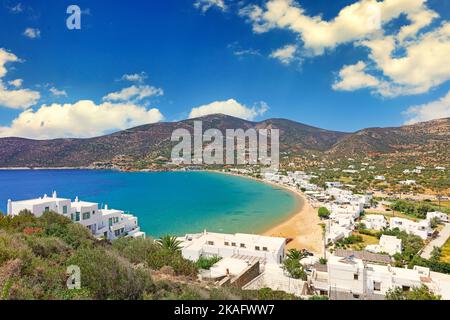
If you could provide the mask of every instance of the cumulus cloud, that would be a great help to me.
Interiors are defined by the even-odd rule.
[[[26,28],[23,34],[25,36],[31,39],[33,39],[40,38],[41,33],[39,29],[33,28]]]
[[[24,109],[36,104],[40,98],[40,93],[29,89],[18,89],[22,84],[21,78],[8,82],[13,88],[8,88],[3,81],[4,76],[7,74],[6,64],[12,62],[18,62],[20,61],[18,57],[12,53],[9,52],[4,49],[0,48],[0,106],[16,109]]]
[[[321,55],[334,49],[341,44],[350,43],[368,49],[367,60],[358,62],[352,66],[343,66],[333,86],[334,90],[343,90],[350,91],[368,87],[372,92],[385,97],[392,97],[425,93],[450,79],[450,23],[445,21],[440,24],[432,24],[440,15],[427,7],[427,0],[360,0],[341,9],[335,17],[327,20],[320,16],[309,15],[300,4],[293,0],[269,0],[263,5],[248,5],[240,10],[240,15],[246,18],[251,24],[255,33],[263,33],[273,29],[281,29],[291,31],[300,38],[296,48],[301,48],[301,55],[310,57]],[[293,47],[285,47],[286,51],[275,50],[270,57],[279,57],[284,64],[288,64],[293,53]],[[406,21],[397,26],[389,24],[400,17],[405,17]]]
[[[359,61],[357,64],[353,65],[344,66],[339,73],[339,77],[333,85],[333,89],[338,90],[348,91],[352,91],[358,89],[378,86],[380,83],[378,79],[370,75],[365,72],[366,65],[363,61]]]
[[[241,9],[240,14],[245,17],[251,22],[256,33],[262,33],[277,28],[290,30],[299,35],[304,44],[305,48],[310,50],[312,54],[317,55],[323,54],[325,49],[332,49],[341,44],[363,39],[378,32],[383,25],[404,14],[412,21],[414,26],[404,30],[404,36],[412,36],[422,27],[428,24],[436,14],[424,6],[426,0],[385,0],[379,2],[375,0],[361,0],[343,8],[336,17],[329,21],[325,20],[320,16],[311,16],[298,4],[293,0],[271,0],[266,3],[265,8],[255,5],[250,5]]]
[[[60,90],[54,87],[52,87],[48,90],[53,94],[51,95],[58,96],[63,96],[67,97],[67,92],[64,90]]]
[[[283,47],[272,52],[270,56],[272,58],[277,59],[282,63],[286,65],[290,64],[296,57],[297,47],[296,45],[287,45]]]
[[[123,89],[119,91],[110,93],[103,98],[104,101],[128,101],[133,99],[138,101],[147,98],[160,96],[164,95],[163,89],[147,85],[133,85]]]
[[[215,7],[223,11],[224,11],[228,8],[227,7],[224,1],[224,0],[196,0],[194,3],[194,7],[195,7],[203,12],[205,12],[209,10],[210,8]]]
[[[247,120],[252,120],[259,116],[263,115],[269,108],[265,102],[261,102],[250,108],[240,103],[233,99],[230,99],[225,101],[216,101],[209,104],[193,108],[192,109],[189,115],[189,118],[195,118],[218,113],[232,116],[240,118]]]
[[[82,100],[72,104],[60,104],[42,105],[37,111],[30,109],[22,112],[17,118],[13,120],[10,126],[0,127],[0,137],[8,137],[12,136],[39,139],[46,139],[66,137],[91,137],[106,134],[115,130],[121,130],[140,125],[150,123],[160,122],[164,117],[158,109],[147,109],[132,103],[115,103],[105,102],[98,105],[89,100]]]
[[[9,81],[8,80],[8,84],[14,87],[19,88],[21,87],[23,83],[23,79],[17,79]]]
[[[404,113],[409,119],[404,124],[413,124],[419,122],[448,117],[450,117],[450,90],[445,96],[438,100],[425,104],[421,105],[413,106],[407,109]]]
[[[410,94],[417,94],[426,92],[450,79],[450,23],[446,22],[436,29],[425,33],[413,40],[408,41],[405,45],[398,46],[396,40],[393,36],[388,36],[377,39],[365,41],[362,44],[370,49],[370,58],[375,62],[378,69],[392,82],[400,87],[399,95],[403,93]],[[397,58],[394,53],[401,48],[405,53]]]

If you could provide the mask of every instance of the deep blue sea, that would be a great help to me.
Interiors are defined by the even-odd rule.
[[[111,208],[123,210],[137,216],[142,230],[150,236],[156,237],[166,234],[182,235],[186,233],[200,232],[205,229],[218,232],[240,232],[255,233],[263,230],[285,219],[295,211],[300,201],[292,194],[284,190],[249,179],[216,173],[201,172],[126,173],[114,171],[72,170],[0,170],[0,210],[6,212],[7,199],[22,200],[51,194],[53,190],[57,190],[59,196],[73,199],[77,196],[82,200],[91,201],[106,204]]]

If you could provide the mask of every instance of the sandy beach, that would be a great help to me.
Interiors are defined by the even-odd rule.
[[[282,185],[247,176],[226,172],[212,171],[210,172],[221,173],[255,180],[259,182],[268,184],[276,188],[282,188],[294,194],[299,200],[298,211],[294,213],[286,220],[277,225],[271,227],[261,233],[262,235],[289,238],[293,240],[287,245],[287,249],[295,248],[298,249],[306,249],[316,254],[323,254],[323,242],[322,229],[320,225],[320,219],[317,213],[317,209],[313,208],[304,195],[300,191],[295,188]]]

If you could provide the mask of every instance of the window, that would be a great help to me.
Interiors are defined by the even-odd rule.
[[[260,251],[260,247],[259,246],[255,246],[255,250],[258,251]]]
[[[410,291],[410,287],[408,286],[402,286],[402,290],[405,292]]]
[[[76,212],[75,217],[75,221],[80,221],[80,212]]]
[[[90,218],[90,212],[87,212],[83,213],[83,220],[91,219]]]
[[[207,244],[211,246],[215,245],[214,244],[214,242],[212,241],[207,241]]]
[[[354,280],[358,280],[359,278],[358,274],[354,274]]]
[[[50,208],[49,207],[45,207],[44,211],[46,212],[50,211]]]
[[[68,209],[66,205],[64,206],[63,207],[63,214],[67,214],[68,213]]]
[[[93,209],[92,214],[95,215],[95,210],[94,211]]]
[[[240,246],[242,248],[246,248],[246,245],[243,243],[241,243]]]
[[[113,224],[113,218],[109,218],[109,226],[110,228]]]
[[[223,244],[225,244],[225,246],[229,246],[229,242],[227,241]]]
[[[353,298],[355,299],[359,299],[360,297],[361,296],[357,294],[353,294]]]
[[[234,242],[233,241],[231,245],[235,247],[236,247],[236,243]]]
[[[374,281],[373,285],[374,287],[374,291],[381,291],[381,282],[378,282]]]
[[[263,251],[268,251],[268,248],[267,247],[263,247]]]

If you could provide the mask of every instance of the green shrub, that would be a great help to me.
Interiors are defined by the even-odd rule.
[[[221,260],[221,257],[217,256],[212,256],[214,257],[201,257],[197,260],[196,264],[197,268],[201,269],[208,270],[215,264]]]
[[[81,273],[81,282],[82,288],[88,289],[96,299],[131,300],[142,299],[146,291],[152,289],[152,282],[150,276],[149,271],[141,268],[135,268],[126,260],[102,248],[81,248],[68,260],[67,265],[74,265],[79,266]]]

